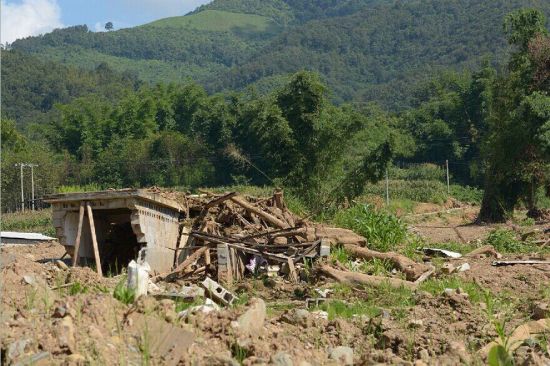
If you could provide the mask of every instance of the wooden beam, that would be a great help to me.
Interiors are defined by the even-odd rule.
[[[98,246],[96,235],[95,227],[92,208],[90,202],[86,202],[86,207],[87,209],[89,222],[93,248],[94,252],[94,256],[96,265],[96,270],[98,274],[98,275],[103,276],[102,272],[101,263]]]
[[[79,211],[79,217],[77,233],[75,244],[73,260],[73,264],[72,262],[73,267],[77,266],[79,257],[79,252],[82,233],[82,230],[84,218],[85,203],[81,201]]]
[[[231,198],[231,202],[232,201],[242,207],[246,210],[260,217],[269,223],[281,229],[286,229],[290,227],[289,223],[284,222],[268,213],[265,212],[259,208],[252,205],[241,197],[236,196]]]

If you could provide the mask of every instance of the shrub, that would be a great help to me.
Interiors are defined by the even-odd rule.
[[[489,235],[485,240],[486,244],[492,245],[497,251],[507,253],[522,252],[526,250],[526,246],[522,242],[517,239],[515,233],[509,230],[505,229],[497,229],[492,231]]]
[[[368,240],[369,248],[382,251],[388,251],[405,240],[407,236],[407,231],[406,226],[400,219],[393,215],[383,211],[378,211],[370,205],[357,205],[353,207],[339,212],[335,215],[334,222],[337,226],[348,228],[363,236]]]

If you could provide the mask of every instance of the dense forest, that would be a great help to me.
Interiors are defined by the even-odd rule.
[[[488,2],[481,0],[451,1],[428,0],[420,1],[359,0],[331,1],[280,0],[276,1],[242,0],[216,0],[189,15],[164,19],[143,26],[111,32],[95,33],[82,26],[66,28],[38,37],[32,37],[14,42],[13,48],[51,60],[92,69],[104,61],[117,71],[130,70],[145,81],[160,82],[185,81],[190,77],[211,92],[240,89],[254,84],[260,92],[268,92],[286,83],[288,74],[305,69],[319,73],[332,92],[330,98],[337,103],[375,101],[394,111],[406,109],[412,104],[411,96],[417,83],[429,76],[449,68],[459,72],[465,69],[472,71],[480,67],[485,57],[489,56],[495,66],[504,66],[506,55],[506,41],[501,31],[503,17],[513,10],[527,6],[535,6],[550,16],[550,3],[536,0],[500,0]]]
[[[123,48],[123,34],[139,34],[129,30],[102,34],[89,32],[84,28],[60,30],[44,36],[16,42],[14,50],[3,53],[2,114],[2,209],[16,206],[19,194],[14,188],[19,177],[14,163],[31,160],[41,166],[36,178],[43,193],[51,192],[61,185],[90,185],[103,188],[161,186],[189,188],[235,184],[273,185],[288,189],[313,211],[346,203],[363,193],[366,182],[379,180],[393,161],[420,162],[454,161],[453,179],[459,183],[486,188],[480,219],[488,221],[503,221],[519,202],[537,216],[539,197],[550,195],[550,42],[544,12],[523,8],[500,18],[500,25],[480,37],[482,32],[473,32],[462,59],[470,68],[457,70],[461,64],[453,53],[462,32],[442,35],[439,53],[413,46],[413,38],[425,44],[435,32],[410,33],[393,29],[396,23],[377,23],[384,33],[364,33],[379,57],[393,44],[384,66],[398,68],[399,76],[420,68],[418,60],[439,55],[451,66],[415,83],[402,79],[407,97],[399,107],[392,101],[393,109],[364,93],[360,98],[364,103],[347,103],[333,80],[330,58],[326,59],[324,72],[280,70],[282,77],[272,81],[269,88],[247,88],[215,93],[198,81],[147,83],[131,72],[119,72],[106,62],[87,70],[36,58],[30,54],[47,54],[49,48],[71,44],[127,54],[123,57],[146,57],[147,47],[134,56],[131,42]],[[247,18],[251,27],[264,27],[264,36],[253,39],[258,44],[269,41],[274,53],[257,56],[275,59],[284,54],[302,66],[316,64],[313,53],[300,62],[299,47],[342,56],[354,54],[352,45],[361,44],[361,26],[344,36],[336,31],[341,17],[359,22],[361,10],[390,6],[382,1],[317,2],[279,1],[266,8],[257,1],[221,1],[197,10],[191,17],[209,12],[236,11],[244,4],[256,19]],[[460,6],[453,2],[444,2],[418,14],[417,20],[425,22],[443,12],[458,22],[465,12],[445,13],[445,6]],[[394,20],[421,3],[412,1],[380,10],[380,14],[392,14]],[[385,87],[368,86],[358,78],[340,85],[359,91],[369,88],[383,96]],[[169,18],[143,27],[145,34],[155,28],[167,30],[181,20]],[[177,47],[177,41],[166,46],[166,58],[179,59],[187,49]],[[213,62],[227,56],[227,67],[238,69],[230,55],[203,49]],[[354,65],[370,74],[377,69],[357,52]],[[272,35],[279,28],[305,26],[302,33]],[[482,47],[493,47],[499,58],[481,58]],[[225,36],[252,39],[258,34],[222,32]],[[492,41],[491,33],[499,33],[509,46]],[[402,37],[403,43],[396,43],[382,34]],[[484,3],[471,1],[473,7],[482,12]],[[513,6],[510,2],[502,2],[502,12]],[[341,70],[353,70],[347,60]],[[240,50],[233,57],[242,58],[246,52]],[[189,19],[187,29],[197,29]],[[400,91],[395,89],[392,98],[398,98]],[[399,64],[400,57],[412,63]],[[315,43],[316,36],[326,44]],[[335,28],[325,28],[331,21]]]

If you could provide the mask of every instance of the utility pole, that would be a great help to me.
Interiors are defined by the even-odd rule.
[[[32,203],[32,209],[34,212],[35,208],[35,198],[34,175],[34,167],[38,167],[38,165],[37,164],[27,163],[18,163],[14,165],[20,167],[20,176],[21,198],[21,211],[25,211],[24,190],[24,181],[23,168],[26,167],[30,167],[31,169],[31,181]]]
[[[38,167],[38,165],[36,164],[27,164],[31,169],[31,178],[32,196],[32,209],[34,212],[35,208],[35,196],[34,177],[34,167]]]
[[[23,175],[23,171],[24,163],[17,163],[16,162],[15,167],[19,166],[20,168],[20,181],[21,199],[21,211],[24,211],[24,194]]]

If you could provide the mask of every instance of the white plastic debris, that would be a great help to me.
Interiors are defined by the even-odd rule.
[[[447,250],[436,248],[421,248],[422,251],[428,255],[441,255],[450,258],[459,258],[463,256],[459,253]]]
[[[204,304],[202,305],[194,306],[182,311],[178,313],[179,318],[184,318],[191,314],[201,313],[205,314],[209,313],[213,311],[218,311],[220,308],[215,302],[208,298],[206,298]]]
[[[325,289],[315,288],[315,290],[322,298],[326,298],[329,294],[333,292],[331,289]]]
[[[144,262],[140,264],[133,260],[128,264],[128,276],[127,287],[135,290],[135,294],[136,298],[142,295],[147,295],[148,288],[149,282],[149,277],[150,267],[148,263]]]

